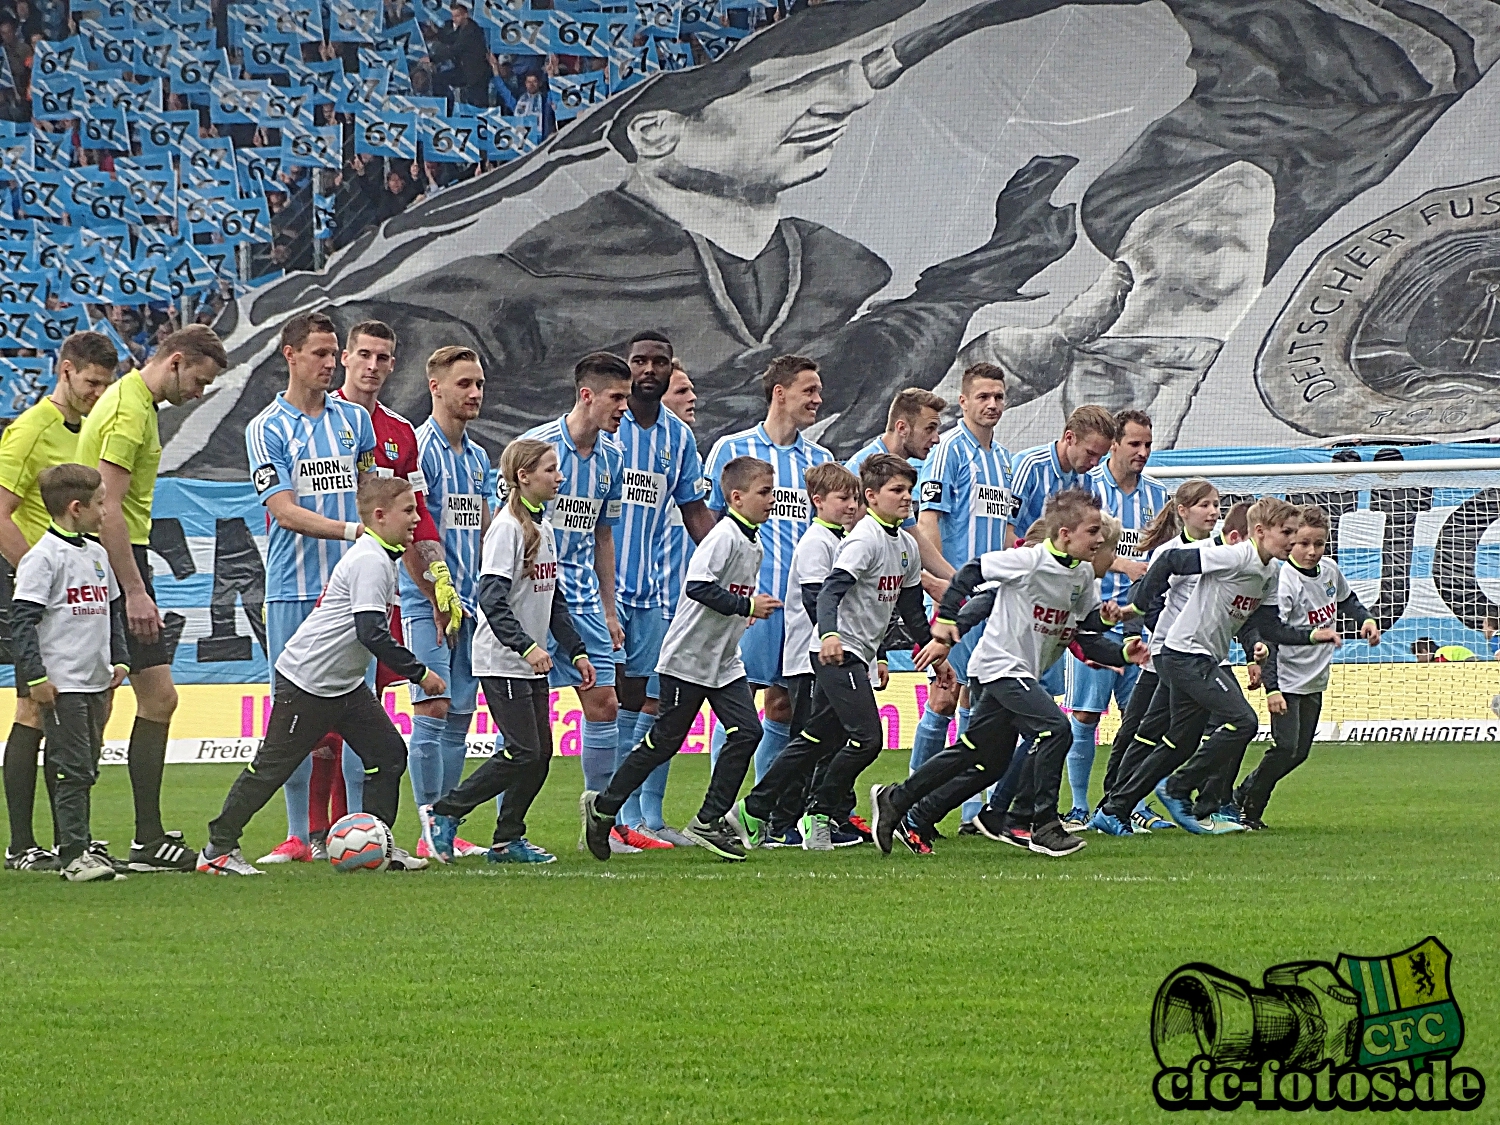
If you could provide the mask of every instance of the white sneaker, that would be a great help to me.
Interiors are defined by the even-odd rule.
[[[676,847],[697,846],[695,842],[680,831],[668,825],[660,829],[652,830],[655,837]],[[645,832],[644,828],[639,830]]]
[[[402,848],[393,847],[389,863],[388,870],[395,871],[414,871],[426,869],[430,863],[427,859],[414,856]]]
[[[70,882],[83,882],[99,880],[109,880],[119,877],[112,866],[89,852],[85,852],[62,869],[60,877]]]
[[[432,818],[432,804],[418,806],[418,811],[420,827],[419,854],[435,855],[431,832]]]
[[[209,858],[206,847],[200,854],[196,870],[201,873],[225,876],[240,876],[263,875],[264,873],[246,861],[241,850],[236,848],[229,852]]]

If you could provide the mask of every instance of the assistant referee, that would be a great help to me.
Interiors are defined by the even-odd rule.
[[[150,539],[152,502],[162,448],[158,428],[157,405],[164,401],[177,405],[199,398],[229,363],[220,337],[204,325],[191,325],[168,336],[148,362],[109,387],[87,418],[78,439],[77,460],[100,471],[106,492],[105,515],[100,537],[126,600],[131,683],[138,708],[129,741],[128,765],[137,822],[129,856],[130,871],[193,871],[198,855],[186,846],[180,832],[165,832],[160,815],[160,794],[170,722],[178,701],[171,675],[171,648],[162,641],[162,620],[157,607],[147,552]]]

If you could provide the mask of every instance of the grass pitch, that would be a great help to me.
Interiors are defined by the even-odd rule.
[[[1170,1120],[1151,1100],[1150,1003],[1159,984],[1180,963],[1203,960],[1258,983],[1263,969],[1281,961],[1392,953],[1434,933],[1453,951],[1452,988],[1467,1021],[1460,1061],[1500,1081],[1500,845],[1487,826],[1500,750],[1491,745],[1337,745],[1320,746],[1271,802],[1268,833],[1202,839],[1174,831],[1126,841],[1089,834],[1082,854],[1055,861],[976,838],[947,839],[928,860],[862,846],[833,853],[755,852],[744,865],[720,864],[696,849],[595,861],[576,850],[577,759],[559,759],[530,821],[531,838],[560,856],[542,870],[487,867],[482,860],[410,875],[338,875],[323,865],[273,869],[262,879],[138,875],[122,883],[71,886],[52,876],[0,874],[0,975],[6,1046],[0,1054],[0,1122],[25,1122],[916,1122],[1126,1122]],[[235,772],[231,767],[169,767],[166,819],[199,844]],[[130,836],[126,771],[106,767],[95,797],[95,833],[121,844]],[[679,825],[696,809],[708,763],[694,755],[674,764],[666,812]],[[285,825],[279,797],[251,824],[244,850],[253,859],[281,840]],[[903,775],[905,756],[887,753],[862,783]],[[478,812],[464,834],[488,842],[489,813]],[[414,822],[408,799],[397,835],[409,845]],[[1500,1120],[1500,1100],[1471,1118]]]

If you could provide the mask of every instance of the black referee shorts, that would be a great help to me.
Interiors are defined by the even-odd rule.
[[[167,636],[167,628],[158,631],[157,641],[150,643],[144,642],[127,628],[127,641],[131,672],[139,672],[154,667],[171,664],[175,645]],[[132,550],[136,566],[143,580],[147,595],[156,603],[156,597],[148,555],[148,549],[146,545],[132,544]]]

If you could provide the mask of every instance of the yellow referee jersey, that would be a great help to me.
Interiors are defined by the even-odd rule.
[[[132,544],[145,545],[150,541],[152,500],[162,448],[159,436],[157,406],[139,371],[134,369],[106,390],[85,420],[78,440],[77,461],[96,468],[101,459],[129,471],[132,480],[121,505]]]
[[[68,426],[60,408],[48,398],[29,408],[7,426],[0,436],[0,486],[22,499],[13,516],[14,521],[29,545],[34,545],[49,528],[50,516],[42,501],[36,478],[42,471],[55,465],[75,461],[79,440],[79,430]]]

